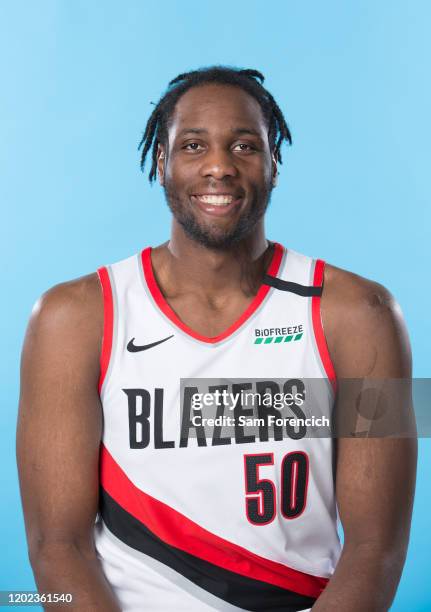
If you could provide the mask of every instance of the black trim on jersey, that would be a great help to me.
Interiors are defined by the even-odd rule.
[[[243,609],[251,611],[286,612],[295,612],[309,608],[316,602],[315,598],[302,595],[286,589],[227,570],[179,549],[164,542],[153,533],[142,523],[125,510],[101,487],[100,492],[100,508],[102,517],[106,525],[113,534],[127,545],[146,554],[168,566],[201,588],[226,601]]]
[[[283,280],[266,273],[263,279],[263,284],[266,284],[283,291],[287,291],[304,297],[308,297],[313,296],[321,297],[323,290],[323,286],[307,286],[292,282]]]

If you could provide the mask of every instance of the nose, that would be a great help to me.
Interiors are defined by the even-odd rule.
[[[208,177],[210,176],[216,179],[220,180],[226,177],[237,176],[238,172],[237,168],[235,164],[235,160],[231,152],[221,147],[209,149],[204,157],[200,171],[201,177]]]

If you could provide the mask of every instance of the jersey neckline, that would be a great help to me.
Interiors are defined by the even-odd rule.
[[[148,246],[140,252],[144,278],[149,291],[156,305],[171,322],[185,333],[195,339],[205,343],[212,344],[219,342],[229,337],[243,325],[259,307],[272,287],[262,283],[254,298],[240,316],[224,331],[217,336],[209,337],[196,332],[182,321],[170,306],[163,295],[157,283],[154,273],[151,257],[152,247]],[[274,251],[266,273],[271,275],[276,276],[280,268],[283,254],[285,249],[281,244],[274,242]]]

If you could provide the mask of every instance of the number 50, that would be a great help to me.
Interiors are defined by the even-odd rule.
[[[255,525],[264,525],[270,523],[276,517],[276,488],[274,483],[268,479],[259,478],[259,467],[265,465],[274,465],[274,453],[264,453],[262,454],[250,454],[244,455],[244,462],[246,505],[246,512],[248,520]],[[283,458],[281,464],[281,514],[287,519],[297,518],[304,510],[306,503],[309,466],[307,454],[301,451],[295,451],[286,454]]]

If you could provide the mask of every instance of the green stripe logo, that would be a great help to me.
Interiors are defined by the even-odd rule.
[[[294,335],[278,336],[259,337],[255,338],[254,344],[283,344],[281,343],[300,341],[303,336],[303,332]]]

